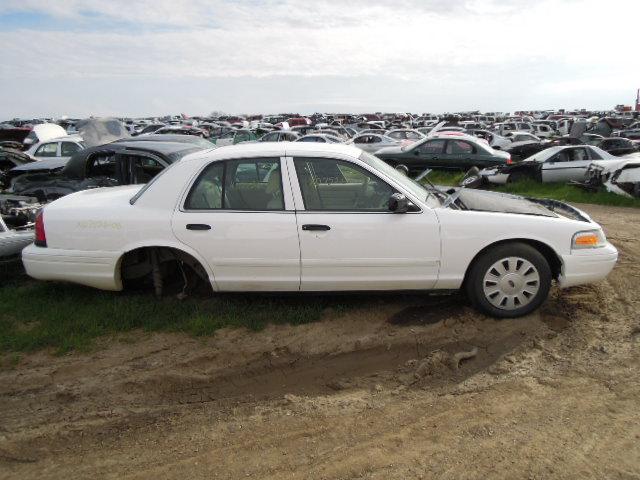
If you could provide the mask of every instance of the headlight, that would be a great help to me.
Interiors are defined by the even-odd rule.
[[[597,248],[604,247],[606,243],[606,238],[602,230],[592,230],[579,232],[573,235],[572,242],[571,250],[578,249],[582,249]]]

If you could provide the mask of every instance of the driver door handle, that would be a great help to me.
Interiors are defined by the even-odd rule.
[[[203,231],[212,229],[211,228],[211,226],[207,224],[186,224],[186,229],[189,230],[198,230]]]
[[[309,231],[326,231],[330,230],[330,226],[326,225],[314,224],[304,224],[306,225],[302,225],[302,230]]]

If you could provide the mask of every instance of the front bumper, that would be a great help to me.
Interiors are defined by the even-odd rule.
[[[115,252],[84,251],[68,250],[38,247],[31,243],[22,252],[22,261],[27,274],[33,278],[41,280],[50,280],[70,282],[106,290],[122,290],[122,285],[117,270],[117,266],[119,255]]]
[[[559,287],[564,288],[579,285],[597,282],[603,279],[609,274],[616,264],[618,257],[618,251],[612,244],[607,243],[605,247],[596,249],[588,249],[575,251],[571,254],[562,256],[563,267],[559,280]]]

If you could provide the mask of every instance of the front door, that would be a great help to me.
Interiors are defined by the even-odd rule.
[[[301,291],[378,290],[428,289],[435,285],[439,270],[440,248],[439,226],[435,213],[429,209],[414,208],[412,212],[394,214],[388,210],[388,197],[397,190],[364,167],[351,162],[334,159],[298,157],[289,162],[294,164],[292,179],[297,210],[297,223],[301,252]]]
[[[430,139],[411,149],[409,156],[413,159],[408,159],[406,165],[412,172],[420,172],[429,167],[445,167],[448,165],[444,150],[446,142],[444,139]]]
[[[220,162],[212,162],[198,176],[180,207],[175,213],[172,220],[172,228],[178,239],[198,252],[206,261],[213,272],[217,289],[223,291],[298,291],[300,283],[300,254],[295,213],[288,180],[282,184],[282,164],[280,158],[247,158]]]
[[[591,163],[588,150],[584,147],[572,147],[561,150],[555,156],[543,163],[542,170],[542,182],[557,182],[580,181],[585,180],[588,167]]]

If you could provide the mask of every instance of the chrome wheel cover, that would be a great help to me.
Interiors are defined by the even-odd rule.
[[[514,310],[529,304],[536,296],[540,287],[540,275],[535,266],[528,260],[518,257],[508,257],[495,262],[485,273],[482,284],[485,297],[490,304],[497,308],[504,310]]]

